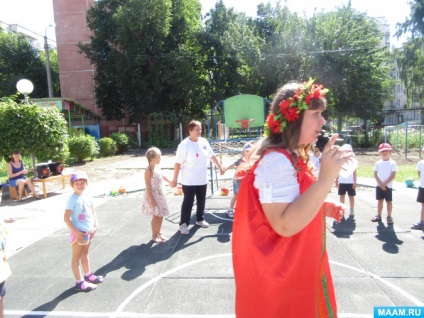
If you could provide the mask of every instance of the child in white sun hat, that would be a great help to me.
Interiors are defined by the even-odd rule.
[[[70,179],[70,183],[74,191],[67,200],[65,209],[64,220],[70,231],[70,240],[72,248],[72,255],[71,268],[76,280],[76,290],[88,292],[97,288],[96,284],[103,282],[103,277],[91,273],[88,252],[93,238],[98,228],[97,218],[91,198],[83,194],[88,184],[88,177],[86,173],[82,171],[71,173]],[[83,269],[84,277],[81,273],[80,264]]]

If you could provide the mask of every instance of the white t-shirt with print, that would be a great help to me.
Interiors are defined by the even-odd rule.
[[[204,185],[208,183],[207,178],[207,170],[209,161],[212,156],[214,156],[214,153],[207,140],[203,137],[199,137],[197,142],[193,142],[187,137],[178,146],[176,154],[176,163],[181,164],[180,177],[180,181],[182,185]]]

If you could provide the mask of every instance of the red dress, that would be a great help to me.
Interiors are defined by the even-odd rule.
[[[233,264],[236,287],[236,316],[241,318],[248,317],[275,317],[294,318],[337,317],[337,311],[334,291],[326,249],[326,229],[325,216],[321,209],[314,218],[302,231],[291,237],[284,237],[277,234],[270,225],[263,211],[258,198],[258,190],[253,186],[255,165],[243,179],[238,196],[232,238]],[[300,161],[297,165],[298,171],[298,179],[301,195],[314,181],[314,177],[304,163]],[[287,152],[283,150],[277,150],[284,154],[292,161]]]

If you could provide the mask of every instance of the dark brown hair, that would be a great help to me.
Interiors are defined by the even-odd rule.
[[[20,150],[16,149],[14,149],[12,154],[13,154],[10,158],[10,162],[14,162],[13,163],[15,162],[13,155],[17,154],[21,154]],[[23,160],[19,160],[18,162],[22,161]]]
[[[301,111],[299,119],[288,123],[286,128],[281,134],[273,134],[273,133],[259,141],[253,152],[252,157],[257,158],[256,159],[262,156],[265,150],[276,148],[285,148],[291,155],[296,163],[297,159],[297,156],[300,155],[308,161],[311,147],[311,144],[299,145],[300,135],[304,115],[304,111]],[[296,91],[302,84],[295,82],[289,82],[277,90],[270,108],[270,114],[278,115],[280,111],[280,107],[279,104],[284,100],[294,96]],[[323,98],[313,98],[308,105],[308,110],[326,109],[326,100]],[[296,149],[298,152],[296,155]]]

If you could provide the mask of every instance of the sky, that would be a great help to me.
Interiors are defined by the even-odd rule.
[[[52,0],[0,0],[0,21],[9,24],[17,24],[36,33],[42,37],[45,33],[52,43],[50,44],[54,46],[55,35],[54,28],[48,28],[49,25],[54,24],[53,9]],[[379,17],[384,16],[391,27],[391,33],[393,36],[395,29],[396,22],[403,22],[410,12],[410,8],[408,4],[408,0],[351,0],[351,4],[354,9],[365,12],[372,17]],[[348,0],[282,0],[281,3],[286,3],[290,10],[301,13],[305,12],[310,15],[314,8],[327,12],[332,10],[339,6],[347,4]],[[267,2],[269,0],[224,0],[226,7],[232,7],[239,12],[244,12],[248,15],[252,16],[256,16],[256,8],[259,3]],[[210,8],[214,7],[216,0],[201,0],[203,13],[208,12]],[[396,46],[400,46],[401,42],[392,38],[391,43]],[[271,3],[276,3],[277,0],[270,0]]]

